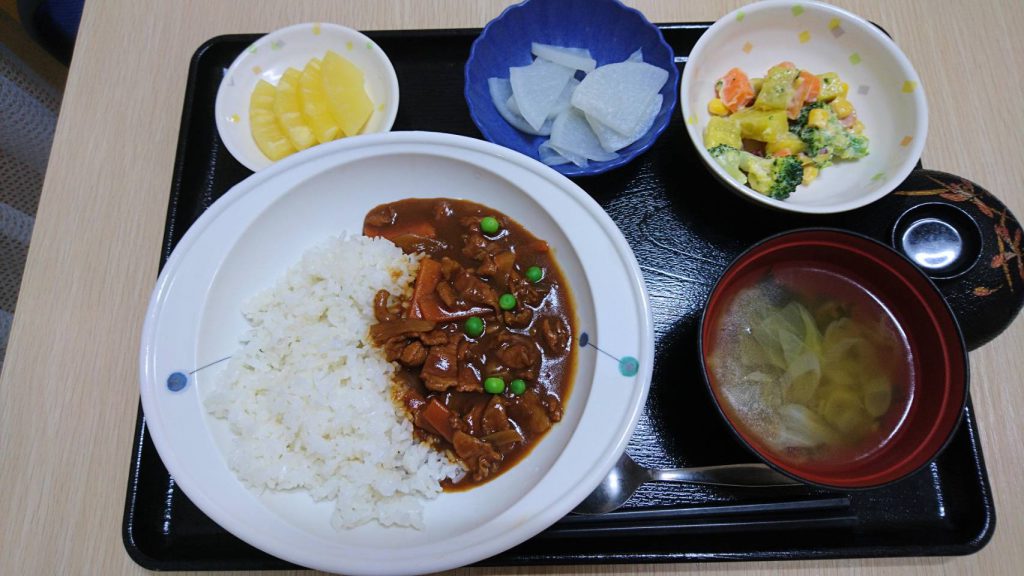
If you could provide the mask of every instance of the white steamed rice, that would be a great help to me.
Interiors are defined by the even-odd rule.
[[[439,493],[441,479],[459,476],[463,470],[440,453],[413,439],[412,425],[391,397],[391,375],[396,369],[368,339],[368,327],[375,322],[371,304],[376,291],[383,288],[394,294],[407,294],[419,263],[386,240],[354,236],[344,239],[336,237],[310,250],[274,287],[256,296],[242,308],[251,329],[204,403],[209,413],[228,422],[234,439],[227,460],[240,479],[254,490],[305,490],[317,501],[334,501],[333,527],[343,529],[376,520],[381,524],[422,527],[422,501]]]

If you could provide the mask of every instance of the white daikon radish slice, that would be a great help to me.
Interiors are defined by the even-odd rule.
[[[649,103],[644,121],[628,136],[624,136],[602,124],[587,114],[586,119],[595,133],[603,149],[610,152],[616,152],[630,145],[646,134],[651,128],[661,108],[663,97],[660,93]]]
[[[500,115],[511,125],[515,128],[528,134],[535,135],[546,135],[550,134],[550,124],[547,128],[547,131],[543,133],[529,125],[522,116],[512,111],[508,108],[507,104],[512,92],[510,81],[506,79],[498,78],[488,78],[488,84],[490,93],[493,102]]]
[[[522,116],[514,95],[510,95],[506,102],[507,108],[514,114]]]
[[[579,167],[585,168],[588,167],[589,163],[588,159],[584,156],[575,154],[564,150],[560,150],[555,147],[551,148],[564,157],[568,158],[572,163]]]
[[[510,79],[512,90],[522,115],[535,130],[539,130],[549,115],[576,70],[544,60],[538,59],[528,66],[510,68]]]
[[[542,44],[534,42],[532,43],[531,52],[536,56],[564,66],[589,73],[596,68],[596,62],[591,56],[589,50],[581,48],[565,47]]]
[[[551,166],[559,165],[568,163],[571,161],[550,147],[549,141],[546,141],[541,144],[538,151],[540,160],[545,164]]]
[[[643,53],[642,48],[632,53],[627,59],[626,62],[643,62]]]
[[[599,67],[585,77],[572,96],[572,104],[598,121],[624,136],[629,136],[644,120],[650,102],[664,85],[668,77],[668,72],[650,64],[634,62],[620,62]]]
[[[572,78],[566,86],[559,98],[556,102],[551,112],[548,117],[549,122],[553,120],[559,115],[571,107],[571,98],[573,93],[580,83],[580,81]]]
[[[518,118],[520,124],[527,126],[528,130],[519,129],[534,135],[542,135],[546,136],[550,135],[554,119],[554,116],[548,118],[539,130],[533,130],[522,116],[520,109],[514,95],[510,95],[507,101],[506,105],[510,112]]]
[[[582,156],[590,160],[601,161],[607,161],[616,158],[618,154],[605,151],[601,145],[582,112],[574,108],[571,108],[557,117],[552,127],[551,146],[564,155],[568,153]]]
[[[544,142],[541,146],[546,146],[551,150],[560,155],[579,167],[587,167],[589,163],[586,157],[581,155],[575,154],[574,153],[559,149],[551,144],[550,140]]]
[[[574,90],[579,85],[579,81],[574,78],[569,81],[548,117],[549,122],[571,106],[571,97]],[[511,95],[507,102],[507,106],[513,113],[521,116],[521,111],[514,95]]]

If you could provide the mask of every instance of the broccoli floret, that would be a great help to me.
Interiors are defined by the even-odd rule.
[[[743,157],[739,167],[747,172],[749,183],[752,188],[758,192],[775,199],[782,200],[788,198],[802,181],[803,177],[803,166],[795,157],[762,158],[748,153],[743,153]]]
[[[845,160],[862,158],[868,155],[868,138],[860,134],[848,132],[848,142],[846,147],[836,150],[837,157]]]
[[[806,145],[805,153],[813,159],[817,167],[822,168],[832,165],[833,158],[846,160],[862,158],[868,154],[868,141],[866,137],[855,133],[843,125],[836,114],[828,104],[823,102],[817,102],[808,105],[803,108],[800,115],[790,128]],[[829,115],[826,125],[822,128],[808,126],[807,122],[810,112],[817,108],[825,109]]]
[[[742,184],[747,184],[747,177],[740,168],[740,162],[745,152],[724,144],[719,144],[709,149],[709,154],[732,176]]]
[[[803,107],[797,119],[790,122],[790,132],[799,136],[800,136],[802,130],[807,126],[808,118],[811,110],[819,108],[828,108],[828,103],[820,101],[809,104]]]
[[[785,199],[795,191],[796,187],[802,183],[804,170],[802,163],[792,156],[784,157],[774,158],[772,165],[772,184],[768,192],[770,197],[781,200]]]
[[[742,183],[747,184],[756,191],[776,199],[786,199],[803,180],[803,166],[795,157],[763,158],[727,145],[721,144],[709,149],[709,153],[727,172]]]
[[[843,144],[837,140],[844,140],[841,130],[836,131],[830,123],[829,125],[822,129],[811,127],[806,127],[801,130],[799,134],[800,139],[806,144],[805,154],[815,159],[820,168],[831,164],[831,158],[833,150]]]

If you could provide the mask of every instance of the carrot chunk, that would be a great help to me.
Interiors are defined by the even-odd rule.
[[[799,115],[805,103],[816,101],[820,93],[822,84],[820,78],[806,70],[802,70],[794,82],[794,93],[787,110],[787,116],[791,119],[796,119]]]
[[[439,435],[449,442],[452,442],[453,432],[449,419],[451,413],[447,407],[440,403],[437,399],[432,397],[420,413],[424,421]]]
[[[748,77],[743,71],[738,68],[733,68],[723,77],[718,81],[718,96],[730,111],[734,112],[750,104],[755,95],[752,85]]]
[[[803,69],[798,77],[798,91],[804,89],[804,102],[812,102],[816,101],[821,92],[822,82],[818,76]]]

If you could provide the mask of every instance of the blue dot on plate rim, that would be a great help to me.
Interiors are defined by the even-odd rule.
[[[588,333],[584,332],[580,334],[579,343],[582,348],[583,347],[587,346],[589,342],[589,338]]]
[[[634,376],[637,374],[639,367],[639,363],[636,358],[629,356],[625,356],[619,360],[619,370],[622,375],[629,377]]]
[[[188,380],[187,375],[181,372],[174,372],[167,378],[167,387],[170,391],[175,392],[181,391],[187,386]]]

